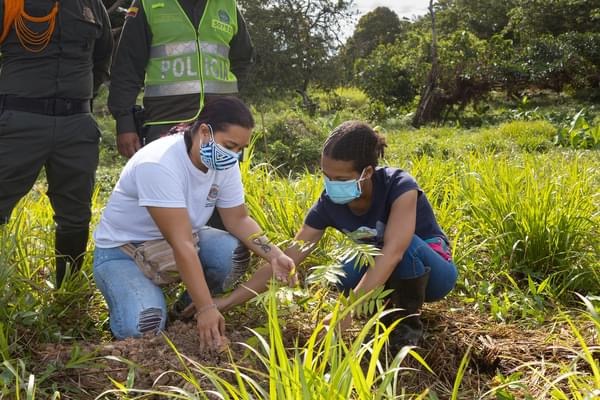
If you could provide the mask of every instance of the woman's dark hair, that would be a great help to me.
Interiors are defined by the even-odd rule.
[[[376,167],[378,163],[378,159],[384,156],[384,150],[387,145],[384,138],[377,133],[368,124],[358,121],[348,121],[341,124],[334,129],[324,143],[322,154],[335,160],[348,161],[353,161],[353,166],[356,171],[360,172],[368,166]]]
[[[235,125],[250,129],[254,127],[254,121],[251,112],[244,102],[236,97],[230,96],[220,96],[209,99],[210,101],[205,100],[205,104],[198,117],[193,123],[181,124],[170,129],[169,134],[179,133],[183,132],[188,152],[191,147],[192,137],[199,128],[201,124],[210,124],[214,132],[226,130],[231,125]]]

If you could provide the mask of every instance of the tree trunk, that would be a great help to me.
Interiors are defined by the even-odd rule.
[[[435,14],[433,6],[434,0],[430,0],[429,5],[429,10],[431,18],[432,28],[432,35],[431,54],[432,64],[427,83],[422,91],[420,101],[416,111],[412,122],[413,126],[418,127],[427,122],[439,120],[444,108],[444,99],[441,91],[437,86],[439,71],[437,52],[437,40],[435,20]]]
[[[303,100],[303,108],[308,112],[310,116],[315,116],[317,108],[317,104],[309,97],[308,93],[309,79],[305,79],[303,82],[302,89],[297,89],[296,92],[299,93]]]

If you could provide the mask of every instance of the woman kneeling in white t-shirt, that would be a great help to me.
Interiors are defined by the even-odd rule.
[[[94,257],[94,278],[109,307],[111,329],[116,338],[136,337],[148,332],[157,332],[164,329],[167,316],[166,303],[161,288],[145,276],[133,260],[121,247],[128,244],[138,245],[145,241],[166,239],[173,251],[178,270],[197,311],[197,324],[201,347],[219,348],[224,336],[224,319],[213,303],[212,294],[221,293],[226,277],[231,273],[233,252],[238,244],[237,238],[258,255],[270,262],[274,271],[286,271],[294,267],[293,261],[261,234],[261,229],[247,213],[238,162],[239,154],[249,143],[254,121],[248,107],[237,98],[223,97],[212,101],[204,107],[197,120],[184,133],[165,137],[151,143],[140,150],[128,161],[110,197],[94,235],[96,246]],[[213,211],[216,206],[229,233],[205,226]],[[194,243],[194,233],[199,241]]]

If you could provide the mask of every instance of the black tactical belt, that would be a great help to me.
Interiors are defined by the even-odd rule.
[[[91,112],[91,100],[60,98],[28,98],[9,95],[0,95],[0,109],[27,112],[46,115],[57,116],[65,116],[82,113],[87,113]]]

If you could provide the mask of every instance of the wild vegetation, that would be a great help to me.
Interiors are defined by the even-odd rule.
[[[331,288],[339,257],[350,250],[369,257],[373,249],[355,245],[330,231],[303,268],[303,286],[293,289],[275,287],[258,301],[229,313],[227,328],[234,343],[227,354],[202,354],[197,351],[194,326],[175,322],[162,337],[111,343],[105,306],[91,279],[91,257],[87,258],[83,271],[59,290],[53,290],[52,215],[44,193],[44,180],[20,203],[9,225],[1,231],[0,280],[2,291],[0,314],[1,393],[3,398],[142,398],[154,395],[175,398],[307,398],[441,398],[516,398],[593,399],[600,389],[598,357],[600,271],[598,238],[600,223],[600,156],[591,144],[599,122],[593,109],[574,113],[559,124],[556,116],[571,113],[581,104],[554,105],[555,97],[530,99],[524,111],[523,102],[493,106],[506,122],[482,128],[428,127],[417,130],[392,117],[376,128],[387,137],[389,146],[385,163],[408,169],[428,193],[439,220],[450,237],[460,272],[459,284],[448,300],[425,307],[427,332],[421,347],[390,355],[385,346],[386,331],[377,322],[384,293],[374,293],[353,330],[344,337],[322,332],[322,318],[333,309],[340,315],[353,308]],[[320,142],[330,128],[350,117],[365,118],[369,100],[357,90],[342,90],[319,94],[321,114],[309,118],[300,106],[285,113],[278,112],[279,103],[257,114],[258,123],[250,161],[242,164],[249,210],[275,242],[289,241],[323,187],[316,164]],[[94,206],[96,221],[122,165],[115,157],[108,116],[100,119],[106,132]],[[587,139],[576,141],[564,140],[570,130]],[[168,296],[173,299],[178,289],[171,288]]]
[[[319,164],[320,145],[330,130],[346,119],[368,120],[388,141],[385,164],[407,169],[427,192],[440,224],[449,235],[460,277],[456,288],[446,300],[424,307],[425,336],[419,347],[390,353],[385,343],[390,331],[378,322],[386,292],[371,293],[361,307],[332,289],[339,259],[349,252],[372,258],[374,249],[354,244],[330,231],[301,268],[302,285],[294,289],[274,286],[257,300],[226,315],[231,346],[223,353],[200,353],[194,324],[175,320],[161,336],[113,342],[108,326],[107,309],[91,277],[92,242],[82,271],[57,290],[54,286],[53,224],[43,175],[16,209],[9,224],[0,229],[0,399],[132,399],[136,398],[223,399],[592,399],[600,397],[600,199],[599,26],[600,10],[595,2],[577,0],[501,1],[443,0],[434,3],[438,40],[439,69],[436,88],[445,102],[434,121],[416,129],[411,124],[431,67],[431,18],[401,19],[390,10],[381,7],[361,17],[352,36],[343,44],[335,38],[349,17],[351,1],[314,0],[253,2],[240,0],[258,52],[256,66],[243,94],[252,107],[257,124],[249,158],[241,165],[249,210],[271,239],[280,244],[290,240],[322,188]],[[115,149],[114,124],[106,109],[106,90],[94,104],[103,137],[93,208],[94,227],[124,163]],[[323,330],[322,318],[332,310],[340,319],[352,309],[361,315],[346,336]],[[126,1],[106,0],[117,35]],[[171,302],[182,288],[166,289]]]
[[[298,96],[305,110],[314,115],[320,102],[315,97],[320,89],[329,90],[350,86],[359,87],[372,99],[368,106],[373,118],[388,118],[399,109],[414,112],[425,88],[431,87],[437,100],[435,110],[425,122],[446,122],[460,119],[472,108],[481,114],[486,114],[491,93],[500,92],[513,102],[515,96],[520,99],[530,92],[545,89],[559,93],[564,92],[586,101],[598,101],[600,94],[600,8],[597,2],[584,0],[510,0],[506,1],[480,0],[438,0],[429,2],[434,18],[428,14],[402,19],[387,7],[379,7],[363,15],[357,20],[352,0],[270,0],[261,2],[240,0],[239,5],[243,12],[256,49],[255,65],[241,89],[244,96],[256,104],[270,103],[273,99],[288,95]],[[111,19],[117,36],[123,23],[127,0],[103,0],[111,12]],[[462,121],[473,127],[479,120]],[[435,44],[433,40],[433,21],[435,21]],[[348,38],[349,27],[355,24],[354,29]]]

